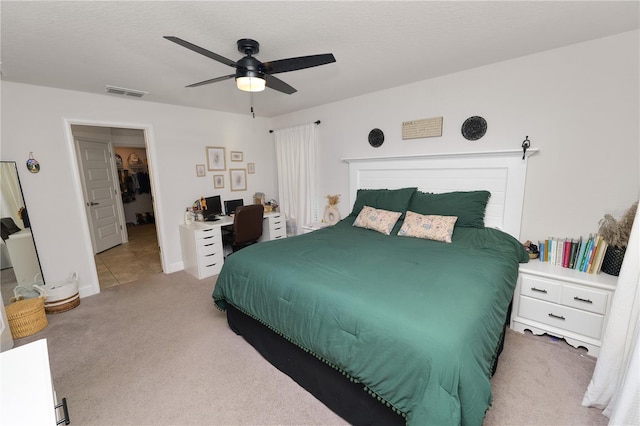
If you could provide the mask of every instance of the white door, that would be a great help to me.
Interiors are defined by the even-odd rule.
[[[84,139],[76,139],[76,146],[79,160],[87,214],[95,253],[99,253],[122,243],[123,243],[121,218],[118,207],[120,202],[119,198],[118,183],[114,178],[110,142],[93,141]]]

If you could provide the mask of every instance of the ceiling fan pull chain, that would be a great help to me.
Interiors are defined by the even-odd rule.
[[[250,108],[252,116],[255,120],[255,114],[253,104],[253,92],[250,92],[250,98],[251,108]]]

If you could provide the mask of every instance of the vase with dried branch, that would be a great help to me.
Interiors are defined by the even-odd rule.
[[[610,214],[606,214],[599,222],[599,228],[598,232],[608,245],[602,265],[602,272],[615,276],[619,275],[620,270],[628,244],[636,212],[639,202],[635,202],[622,216],[619,220],[614,217]]]

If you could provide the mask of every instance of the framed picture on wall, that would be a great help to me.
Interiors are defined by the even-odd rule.
[[[219,188],[224,188],[224,175],[215,175],[213,176],[214,188],[218,189]]]
[[[209,171],[222,171],[226,170],[225,153],[225,147],[206,147],[207,161],[207,167]]]
[[[230,187],[231,191],[246,191],[247,187],[246,182],[246,169],[230,169]]]
[[[255,163],[247,163],[247,170],[248,174],[255,174]]]
[[[196,167],[196,173],[198,177],[203,177],[206,175],[206,171],[205,166],[204,164],[197,164]]]
[[[230,153],[230,157],[232,162],[239,162],[243,161],[243,152],[237,151],[231,151]]]

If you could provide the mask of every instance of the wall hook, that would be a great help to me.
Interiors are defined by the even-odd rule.
[[[524,160],[526,155],[526,150],[530,147],[530,143],[531,144],[529,139],[527,135],[521,145],[523,149],[523,155],[522,159]]]
[[[26,163],[27,169],[32,173],[38,173],[40,170],[40,166],[38,161],[34,159],[33,154],[31,151],[29,154],[29,158]]]

